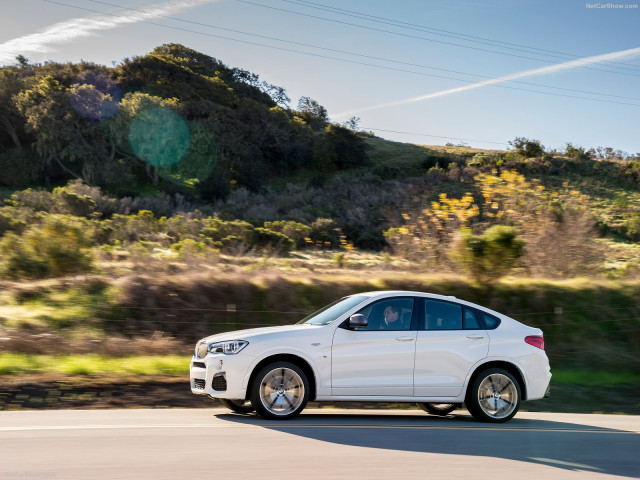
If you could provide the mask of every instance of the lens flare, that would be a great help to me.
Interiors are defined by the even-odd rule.
[[[113,116],[118,110],[119,102],[122,97],[121,91],[115,80],[103,73],[97,72],[86,72],[77,78],[71,89],[70,99],[75,110],[83,117],[93,120],[101,120]]]
[[[191,137],[189,128],[182,118],[169,110],[160,108],[154,108],[141,112],[133,121],[129,129],[129,142],[136,155],[141,159],[157,167],[165,167],[178,163],[186,153],[189,148]]]

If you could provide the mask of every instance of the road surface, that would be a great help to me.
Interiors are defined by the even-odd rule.
[[[464,410],[446,418],[433,417],[419,411],[308,409],[292,421],[266,421],[254,416],[235,415],[222,408],[205,409],[73,410],[0,412],[0,480],[21,478],[90,479],[135,479],[304,478],[329,480],[342,479],[468,478],[481,479],[569,479],[640,478],[640,416],[533,413],[522,412],[507,424],[496,425],[477,423]]]

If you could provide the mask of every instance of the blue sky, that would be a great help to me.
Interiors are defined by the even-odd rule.
[[[343,121],[352,115],[360,117],[360,125],[388,139],[424,144],[464,143],[481,148],[504,148],[503,144],[517,136],[539,139],[546,147],[561,149],[567,142],[586,147],[611,147],[633,153],[640,152],[640,0],[618,0],[613,2],[494,0],[479,1],[351,0],[184,0],[173,1],[103,0],[112,5],[86,0],[22,0],[5,7],[0,22],[0,64],[11,63],[18,51],[34,62],[85,60],[107,65],[135,55],[143,55],[162,43],[179,43],[260,75],[263,79],[286,88],[294,108],[300,96],[310,96],[326,107],[332,120]],[[458,88],[505,76],[529,84],[495,81],[494,85],[462,89]],[[235,41],[231,38],[305,53],[299,53]],[[581,61],[585,69],[566,63],[576,58],[592,59]],[[600,55],[607,55],[607,63],[598,62]],[[420,134],[390,133],[383,130]]]

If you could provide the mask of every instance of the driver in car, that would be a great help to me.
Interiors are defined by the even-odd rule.
[[[381,329],[398,330],[407,328],[400,319],[400,312],[398,306],[393,304],[390,304],[386,306],[383,314],[384,318],[381,327],[383,328]]]

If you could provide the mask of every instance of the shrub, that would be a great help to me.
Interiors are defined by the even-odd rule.
[[[53,215],[46,218],[42,225],[34,225],[27,229],[21,237],[11,233],[6,234],[0,241],[0,253],[4,260],[0,267],[0,273],[4,276],[12,278],[41,278],[90,272],[93,267],[93,259],[89,250],[90,241],[85,232],[85,226],[79,222],[63,217]]]
[[[280,253],[287,253],[291,251],[295,245],[292,239],[281,233],[273,231],[260,227],[245,231],[244,239],[246,246],[251,249],[264,249],[266,248],[274,250]]]
[[[191,260],[205,256],[209,250],[205,242],[193,240],[193,239],[188,238],[171,245],[171,250],[177,253],[182,260],[189,263]]]
[[[489,227],[482,235],[474,235],[470,229],[462,229],[460,241],[454,247],[452,253],[453,258],[477,281],[484,283],[489,283],[501,277],[514,267],[517,261],[524,254],[524,242],[519,237],[515,228],[502,225],[496,225]]]
[[[4,235],[7,231],[14,231],[20,234],[26,227],[26,223],[20,220],[14,218],[10,215],[4,212],[0,212],[0,237]]]
[[[429,170],[435,167],[446,169],[448,165],[456,160],[446,153],[427,153],[425,159],[421,163],[422,169]]]
[[[219,241],[214,243],[217,247],[219,245],[222,250],[235,254],[247,250],[243,247],[245,246],[243,239],[237,236],[233,235],[228,235]]]
[[[310,240],[310,236],[312,231],[311,227],[300,222],[279,220],[280,221],[266,222],[264,224],[264,228],[268,229],[274,232],[278,232],[292,239],[295,243],[296,248],[304,248]]]
[[[390,166],[383,164],[375,166],[372,170],[372,173],[377,176],[384,180],[387,180],[401,178],[403,174],[402,170],[396,167]]]
[[[29,189],[24,190],[13,193],[7,203],[16,207],[27,207],[35,211],[53,212],[54,202],[51,192],[38,190],[34,190],[29,188]]]
[[[493,154],[477,153],[472,158],[467,165],[471,166],[475,166],[480,168],[484,168],[495,169],[496,167],[500,167],[504,164],[505,160],[504,156],[500,155]]]
[[[640,161],[631,161],[621,165],[620,170],[623,178],[631,183],[636,184],[640,184]]]
[[[624,225],[626,232],[627,237],[631,240],[635,242],[640,241],[640,213],[636,212],[636,213],[631,214],[625,219]]]
[[[332,258],[333,263],[340,268],[344,267],[346,262],[345,259],[346,255],[343,251],[338,253],[334,254]]]
[[[245,221],[239,220],[225,221],[214,217],[204,218],[202,222],[203,226],[200,233],[213,241],[221,241],[228,237],[235,237],[240,239],[244,237],[246,232],[254,228],[251,224]]]
[[[337,223],[334,220],[325,218],[320,218],[313,222],[311,226],[312,230],[310,236],[311,241],[315,244],[321,246],[336,248],[340,246],[341,231],[338,227]]]
[[[152,234],[156,234],[160,232],[161,228],[160,222],[156,219],[151,211],[145,210],[141,210],[135,215],[124,215],[116,214],[109,220],[103,222],[103,226],[111,231],[110,241],[133,242],[140,240],[148,240]]]
[[[55,204],[55,208],[58,213],[64,213],[87,218],[93,217],[100,214],[96,214],[97,204],[91,197],[84,195],[79,195],[69,190],[65,187],[61,187],[54,189],[53,196]]]

